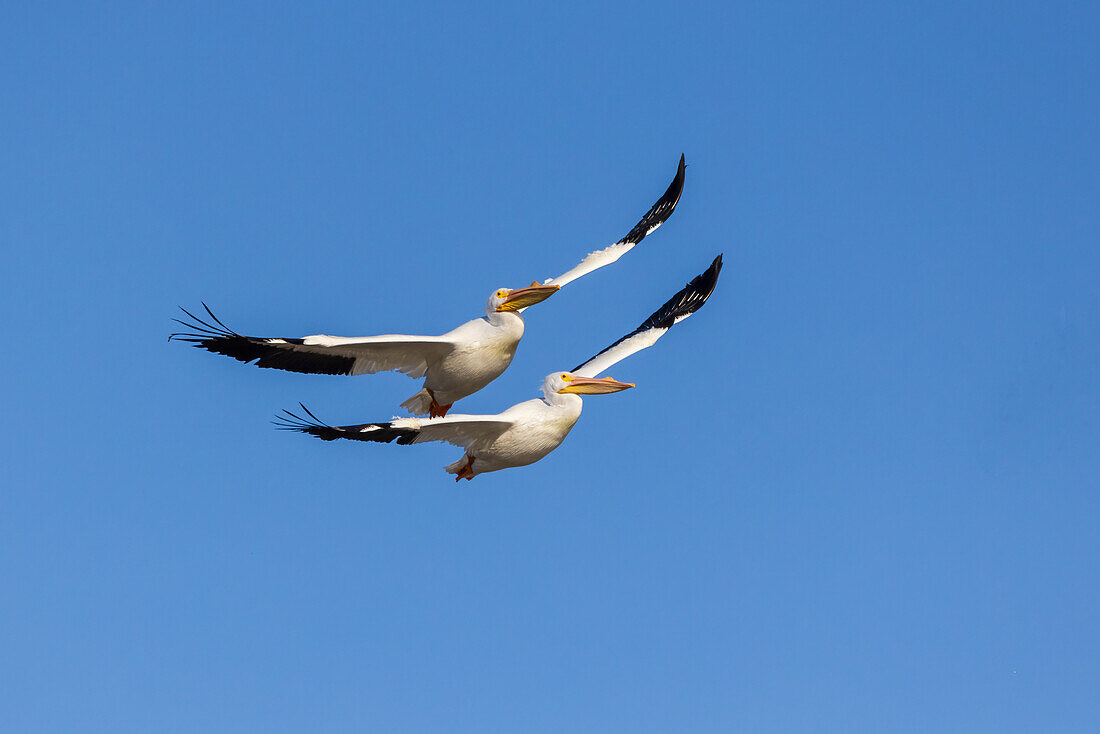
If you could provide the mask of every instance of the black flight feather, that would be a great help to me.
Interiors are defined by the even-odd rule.
[[[395,427],[389,423],[371,423],[342,426],[331,426],[321,421],[303,404],[299,403],[302,409],[310,418],[305,418],[285,409],[271,422],[280,430],[290,430],[305,433],[326,441],[341,439],[389,443],[395,440],[401,445],[407,445],[413,442],[420,433],[419,429]]]
[[[626,243],[637,244],[650,232],[656,227],[664,223],[673,213],[683,192],[686,170],[685,158],[682,153],[676,175],[666,191],[660,198],[626,236],[621,239],[618,243]]]
[[[198,317],[181,307],[181,311],[189,317],[191,321],[172,319],[189,330],[171,334],[168,339],[192,343],[195,347],[233,358],[244,363],[254,362],[257,367],[279,369],[300,373],[342,375],[350,375],[356,358],[343,355],[293,350],[294,345],[301,346],[305,340],[298,338],[283,338],[281,343],[272,343],[269,339],[241,335],[225,326],[204,302],[204,308],[216,325]]]
[[[668,330],[679,320],[690,315],[703,306],[715,289],[722,264],[722,257],[720,253],[713,261],[708,269],[690,281],[686,286],[652,314],[635,329],[576,367],[571,371],[576,372],[589,363],[631,337],[651,329]]]

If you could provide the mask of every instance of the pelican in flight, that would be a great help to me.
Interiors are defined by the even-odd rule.
[[[415,379],[424,378],[423,388],[400,406],[416,416],[444,417],[454,402],[478,391],[502,374],[511,363],[524,330],[523,310],[550,297],[561,287],[597,269],[615,262],[672,216],[683,190],[686,166],[682,155],[675,177],[663,195],[621,240],[584,258],[578,265],[558,277],[517,289],[499,289],[490,294],[483,317],[471,320],[440,336],[388,335],[361,337],[315,335],[298,338],[264,338],[241,335],[224,325],[204,303],[208,320],[181,308],[191,321],[174,319],[188,330],[168,337],[260,367],[315,374],[358,375],[397,370]]]
[[[459,479],[471,480],[475,475],[531,464],[543,458],[559,446],[579,419],[582,409],[581,395],[602,395],[633,388],[634,384],[596,375],[634,353],[653,345],[664,333],[702,307],[715,288],[722,262],[720,254],[705,272],[696,277],[637,328],[571,371],[552,373],[545,378],[542,388],[543,397],[519,403],[496,415],[455,415],[433,418],[400,418],[388,422],[341,426],[330,426],[320,421],[302,404],[307,418],[285,410],[275,421],[277,428],[310,434],[326,441],[341,439],[387,443],[395,440],[402,445],[435,441],[447,442],[464,449],[464,457],[444,468]]]

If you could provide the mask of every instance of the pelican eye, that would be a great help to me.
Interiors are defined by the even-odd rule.
[[[569,373],[564,373],[561,375],[561,379],[566,382],[570,382],[574,379],[573,378]]]
[[[496,295],[498,298],[505,298],[508,294],[509,291],[505,290],[501,289],[503,290],[498,290],[498,291]]]

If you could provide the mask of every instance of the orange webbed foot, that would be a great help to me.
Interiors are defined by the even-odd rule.
[[[431,398],[431,402],[429,410],[429,418],[445,417],[448,411],[452,407],[453,402],[444,406],[437,403],[434,393],[430,388],[426,390]]]
[[[472,466],[474,461],[474,457],[468,455],[466,465],[460,470],[456,477],[456,482],[457,482],[464,478],[469,481],[473,478]]]

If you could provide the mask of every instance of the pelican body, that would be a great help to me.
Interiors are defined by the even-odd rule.
[[[440,337],[454,346],[451,350],[426,365],[425,380],[422,390],[400,405],[414,415],[445,416],[451,405],[458,400],[480,390],[501,375],[512,362],[525,329],[525,323],[520,310],[500,310],[500,302],[507,303],[507,291],[496,291],[489,300],[484,317],[469,321]]]
[[[192,329],[190,333],[173,334],[171,338],[192,343],[201,348],[261,367],[317,374],[361,375],[391,370],[401,372],[415,379],[425,378],[424,387],[401,405],[414,415],[445,416],[453,402],[480,390],[504,372],[511,363],[524,332],[523,310],[548,298],[560,289],[559,285],[533,285],[521,289],[499,289],[489,297],[484,316],[467,322],[441,336],[384,335],[369,337],[340,337],[321,334],[298,338],[263,338],[240,335],[228,328],[206,307],[213,324],[184,310],[193,322],[178,322]]]
[[[373,442],[396,442],[402,445],[432,441],[443,441],[464,447],[464,457],[444,468],[446,472],[457,475],[455,480],[470,479],[479,474],[532,464],[549,454],[561,444],[579,419],[582,409],[581,395],[606,394],[632,388],[635,384],[620,382],[611,378],[588,378],[567,373],[553,373],[544,380],[542,398],[521,402],[496,415],[454,415],[431,419],[401,418],[388,422],[333,427],[322,423],[302,405],[314,423],[285,410],[287,416],[276,419],[278,427],[309,433],[325,441],[341,438]]]
[[[558,389],[564,385],[563,376],[556,373],[547,377],[543,387],[543,398],[525,401],[513,406],[499,415],[501,419],[508,421],[511,425],[497,436],[469,443],[463,458],[447,466],[445,470],[462,478],[471,479],[478,474],[529,465],[545,457],[561,444],[580,418],[583,402],[577,395],[558,393]]]

